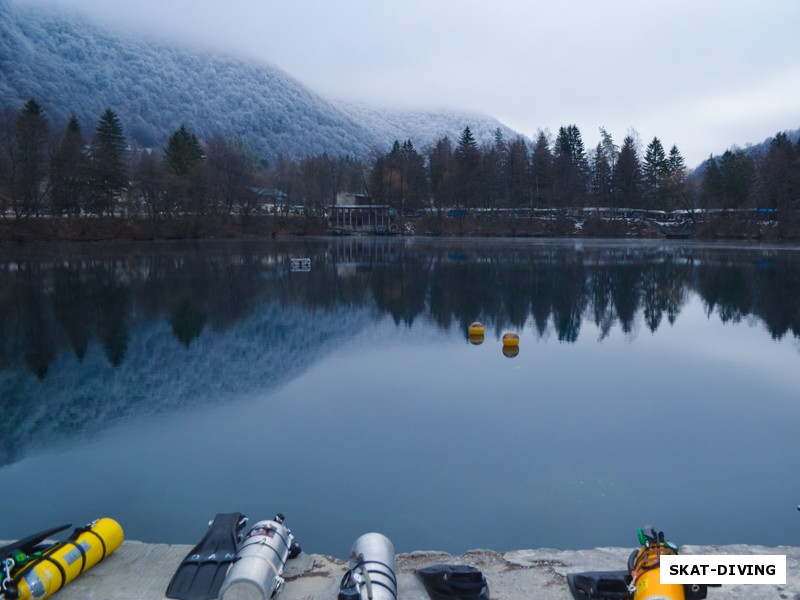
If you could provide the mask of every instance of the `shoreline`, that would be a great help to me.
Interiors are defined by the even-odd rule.
[[[632,548],[602,547],[585,550],[529,549],[501,553],[490,550],[473,550],[457,556],[435,551],[418,551],[396,555],[396,572],[398,583],[398,600],[428,600],[427,593],[415,574],[416,569],[436,564],[471,565],[482,571],[488,582],[490,599],[495,600],[572,600],[566,581],[567,573],[624,569]],[[191,545],[153,544],[126,540],[116,552],[63,588],[55,597],[60,600],[162,600],[171,577],[183,558],[192,549]],[[800,547],[785,546],[771,547],[738,544],[717,546],[681,546],[681,554],[692,554],[777,554],[787,556],[787,579],[785,585],[729,585],[709,589],[708,600],[795,600],[800,598]],[[324,555],[302,552],[298,557],[288,562],[284,572],[285,586],[279,596],[280,600],[332,600],[336,598],[341,579],[347,567],[347,560]]]
[[[325,218],[313,217],[263,215],[247,216],[202,215],[177,217],[155,221],[145,217],[48,217],[30,218],[18,221],[8,219],[0,220],[0,243],[83,242],[106,241],[151,241],[255,238],[301,238],[307,236],[331,236]],[[793,242],[800,241],[800,222],[786,222],[726,219],[720,218],[697,222],[689,235],[670,234],[665,225],[645,219],[602,219],[597,217],[552,219],[499,217],[493,218],[431,216],[400,221],[400,229],[407,232],[402,237],[488,238],[493,237],[538,238],[561,238],[678,239],[712,241],[772,241]],[[374,234],[354,233],[353,237],[385,237]]]

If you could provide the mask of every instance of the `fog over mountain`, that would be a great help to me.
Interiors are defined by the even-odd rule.
[[[163,146],[171,133],[183,123],[204,140],[217,133],[229,138],[242,137],[256,155],[273,160],[279,153],[296,158],[309,154],[326,153],[364,157],[376,148],[386,151],[395,139],[410,139],[419,149],[447,134],[456,140],[466,125],[470,127],[478,140],[489,140],[499,126],[507,137],[517,135],[494,118],[474,114],[384,109],[326,99],[276,67],[255,61],[173,46],[113,33],[77,16],[0,0],[0,107],[18,110],[28,98],[35,97],[55,126],[63,126],[73,112],[79,118],[84,134],[93,131],[100,115],[107,106],[117,113],[128,135],[144,146]]]

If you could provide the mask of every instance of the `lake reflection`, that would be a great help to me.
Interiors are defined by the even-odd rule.
[[[106,514],[119,520],[130,540],[195,543],[214,513],[240,511],[257,520],[282,512],[305,550],[345,557],[356,536],[374,529],[389,535],[399,552],[430,548],[459,553],[474,548],[631,546],[638,526],[651,522],[679,543],[799,544],[796,507],[800,499],[797,434],[800,384],[800,253],[797,248],[652,242],[454,241],[354,238],[310,240],[0,248],[0,490],[0,539],[18,537],[61,522],[81,523]],[[505,357],[499,337],[508,329],[520,333],[519,355]],[[488,326],[482,344],[468,342],[467,326],[476,319]],[[292,258],[311,258],[310,272],[293,270]]]

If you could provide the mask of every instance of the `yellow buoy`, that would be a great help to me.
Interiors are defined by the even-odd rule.
[[[485,328],[482,323],[477,321],[472,323],[469,327],[468,332],[470,336],[483,336],[485,333]]]
[[[503,346],[502,353],[507,357],[511,358],[516,357],[519,353],[519,346]]]
[[[502,337],[502,342],[504,347],[515,347],[519,346],[519,337],[517,333],[511,332],[506,332]]]

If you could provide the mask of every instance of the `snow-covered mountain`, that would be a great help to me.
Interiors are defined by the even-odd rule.
[[[61,127],[74,112],[86,133],[92,132],[101,113],[108,107],[117,113],[128,135],[144,146],[163,146],[171,133],[183,123],[204,140],[219,132],[226,137],[243,137],[257,155],[272,159],[279,154],[294,157],[325,152],[366,157],[373,148],[388,150],[394,140],[411,139],[419,149],[447,134],[455,141],[467,125],[479,140],[490,140],[498,126],[508,137],[516,134],[493,118],[475,114],[395,110],[361,106],[325,99],[277,67],[251,60],[213,54],[118,35],[77,16],[0,0],[0,108],[19,109],[31,96],[39,102],[52,122]]]

